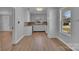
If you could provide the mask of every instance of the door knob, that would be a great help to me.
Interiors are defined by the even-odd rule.
[[[18,25],[20,22],[21,21],[18,21]]]

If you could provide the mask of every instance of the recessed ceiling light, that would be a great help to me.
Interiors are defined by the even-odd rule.
[[[43,11],[43,8],[36,8],[37,11]]]

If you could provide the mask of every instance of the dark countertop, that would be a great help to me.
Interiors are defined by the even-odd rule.
[[[36,24],[38,23],[32,22],[24,22],[24,26],[28,26],[37,25],[47,25],[47,22],[43,22],[42,24],[40,23]]]

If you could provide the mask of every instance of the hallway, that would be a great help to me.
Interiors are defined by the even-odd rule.
[[[13,46],[12,51],[71,51],[71,49],[67,47],[67,46],[57,39],[55,38],[51,39],[47,38],[46,33],[42,32],[33,32],[32,36],[25,36],[18,44],[14,45]]]

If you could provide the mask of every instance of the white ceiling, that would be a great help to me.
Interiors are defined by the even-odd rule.
[[[46,14],[47,13],[47,9],[50,8],[55,8],[59,9],[61,7],[30,7],[28,8],[30,12],[30,13],[35,14]],[[43,11],[37,11],[36,8],[43,8]]]
[[[33,14],[46,14],[47,12],[47,8],[43,8],[42,7],[43,11],[38,11],[37,12],[36,7],[31,7],[33,8],[29,8],[30,13]]]

